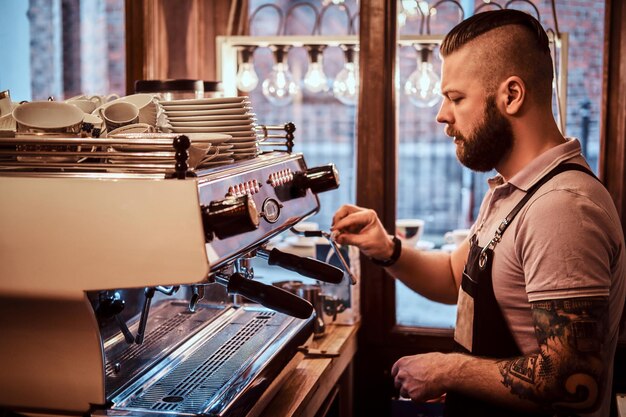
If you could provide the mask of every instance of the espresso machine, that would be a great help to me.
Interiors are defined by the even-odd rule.
[[[48,415],[169,415],[244,416],[312,332],[313,308],[309,302],[280,288],[256,282],[250,261],[254,256],[326,282],[341,282],[345,272],[326,263],[268,249],[267,241],[319,210],[318,193],[338,187],[340,181],[333,165],[308,168],[302,154],[282,151],[262,152],[255,158],[203,169],[190,169],[186,162],[191,144],[187,136],[135,140],[96,138],[27,136],[0,139],[0,383],[0,409],[9,414]],[[110,165],[106,159],[111,147],[122,146],[129,162]],[[172,154],[171,164],[152,164],[151,147]]]

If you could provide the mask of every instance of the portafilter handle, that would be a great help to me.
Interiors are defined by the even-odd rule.
[[[304,276],[328,283],[337,284],[343,280],[344,272],[340,269],[334,266],[310,257],[303,257],[289,253],[283,252],[275,248],[271,250],[261,249],[257,249],[257,255],[267,260],[269,265],[276,265],[298,273]]]
[[[310,317],[314,310],[312,304],[305,300],[281,288],[264,284],[260,282],[249,279],[238,273],[235,273],[229,276],[221,275],[216,275],[216,281],[227,288],[229,295],[238,294],[270,309],[301,319],[306,319]]]

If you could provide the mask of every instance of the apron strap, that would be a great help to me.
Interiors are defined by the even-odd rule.
[[[482,269],[485,265],[487,254],[487,250],[493,250],[500,241],[504,232],[524,206],[543,185],[558,174],[568,171],[579,171],[587,174],[600,181],[591,170],[581,165],[572,163],[566,163],[558,165],[541,178],[537,183],[530,187],[524,196],[516,206],[511,211],[501,223],[495,233],[495,235],[492,239],[483,249],[479,258],[479,265]]]

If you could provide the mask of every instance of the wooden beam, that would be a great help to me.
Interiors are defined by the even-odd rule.
[[[626,170],[625,166],[626,156],[626,6],[622,0],[607,0],[605,16],[605,43],[603,95],[601,125],[600,176],[603,182],[611,194],[621,218],[622,227],[626,232]]]

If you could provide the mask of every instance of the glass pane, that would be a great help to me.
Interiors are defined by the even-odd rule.
[[[51,96],[59,100],[82,94],[90,95],[116,93],[122,95],[125,91],[125,39],[124,0],[31,0],[27,1],[4,1],[0,3],[0,14],[4,17],[0,35],[0,54],[12,63],[0,66],[0,90],[9,90],[13,101],[32,100],[44,100]]]
[[[405,85],[422,60],[423,54],[411,46],[403,46],[398,48],[398,109],[399,121],[398,182],[398,219],[419,218],[425,221],[423,234],[418,246],[425,250],[450,250],[454,246],[443,238],[446,232],[470,227],[476,216],[482,198],[487,188],[486,180],[496,172],[482,174],[474,173],[461,166],[456,159],[453,142],[443,134],[443,127],[435,121],[439,102],[430,107],[416,107],[423,104],[405,94]],[[579,137],[584,154],[592,168],[598,171],[599,125],[602,83],[603,19],[593,19],[591,15],[604,16],[604,4],[603,0],[589,0],[578,2],[559,0],[556,4],[559,31],[569,34],[567,78],[567,102],[562,104],[566,121],[565,135]],[[460,20],[459,8],[452,2],[441,2],[435,13],[430,8],[435,2],[408,0],[399,2],[399,36],[409,37],[426,34],[429,28],[432,35],[442,36]],[[398,282],[396,286],[396,318],[398,324],[421,327],[454,327],[456,308],[429,301]],[[549,2],[520,2],[509,2],[511,7],[525,11],[539,17],[545,28],[554,30],[555,23]],[[476,7],[483,11],[496,8],[495,2],[466,0],[459,2],[467,18]],[[427,58],[437,76],[440,72],[440,62],[436,48]],[[431,16],[429,25],[423,23],[419,8]],[[554,112],[558,117],[558,107],[555,99]]]

